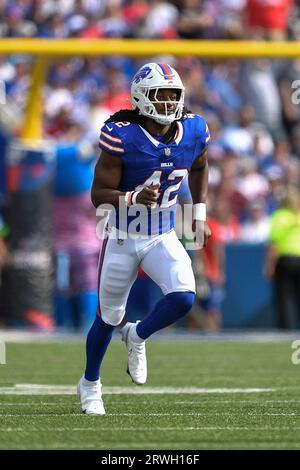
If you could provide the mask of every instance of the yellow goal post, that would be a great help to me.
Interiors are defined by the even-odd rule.
[[[118,56],[122,55],[136,57],[162,55],[172,55],[177,57],[192,56],[203,58],[216,58],[220,59],[233,58],[247,59],[264,57],[269,58],[300,58],[300,41],[260,41],[194,40],[151,40],[117,39],[100,39],[96,40],[76,39],[53,40],[36,38],[5,38],[0,40],[0,54],[27,54],[36,56],[33,69],[32,81],[29,94],[22,140],[40,140],[42,135],[42,88],[45,81],[48,65],[50,61],[58,57],[79,56]]]

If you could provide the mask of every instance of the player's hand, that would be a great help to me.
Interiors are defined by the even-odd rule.
[[[207,223],[203,221],[195,220],[194,219],[192,226],[193,231],[195,234],[194,241],[197,245],[199,249],[206,246],[209,238],[211,235],[211,231]]]
[[[145,205],[148,208],[154,207],[159,196],[158,190],[160,186],[160,184],[155,184],[157,185],[153,185],[146,187],[141,191],[139,193],[136,198],[136,203]]]

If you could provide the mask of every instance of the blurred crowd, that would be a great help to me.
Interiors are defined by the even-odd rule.
[[[270,229],[270,216],[279,208],[286,186],[300,188],[300,105],[291,96],[297,92],[297,81],[300,71],[300,60],[262,59],[244,61],[232,60],[203,60],[191,57],[177,59],[162,53],[161,57],[130,58],[126,57],[93,58],[74,57],[55,60],[51,63],[44,92],[45,107],[43,132],[45,138],[53,138],[58,143],[76,143],[82,151],[82,155],[94,153],[97,159],[96,146],[101,125],[108,116],[121,108],[130,108],[130,79],[143,63],[154,60],[165,61],[178,71],[186,87],[186,106],[192,112],[201,114],[207,121],[213,138],[209,153],[210,174],[209,179],[210,188],[208,205],[210,222],[215,228],[218,243],[244,242],[261,243],[268,240]],[[300,0],[175,0],[171,1],[145,0],[0,0],[0,37],[79,38],[86,40],[98,38],[217,39],[274,39],[287,41],[300,39]],[[6,120],[17,135],[22,131],[22,124],[34,58],[20,54],[0,57],[0,79],[6,83],[7,105]],[[182,202],[189,200],[188,192],[183,190]]]
[[[27,37],[60,38],[77,37],[85,39],[109,37],[134,38],[160,38],[164,39],[179,38],[199,39],[208,38],[227,38],[231,39],[242,38],[247,35],[280,39],[296,36],[299,32],[299,2],[295,0],[175,0],[168,1],[158,0],[14,0],[1,0],[0,5],[1,20],[0,25],[0,36],[5,37]]]

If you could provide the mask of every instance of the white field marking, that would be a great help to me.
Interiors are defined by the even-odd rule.
[[[201,412],[179,413],[153,413],[145,411],[139,413],[106,413],[106,416],[145,416],[149,417],[153,416],[157,417],[170,416],[213,416],[230,416],[239,415],[241,412],[212,412]],[[300,416],[300,413],[292,412],[288,413],[280,412],[275,413],[269,412],[257,412],[244,412],[244,415],[251,416]],[[35,413],[31,414],[27,413],[23,414],[14,414],[0,413],[0,416],[8,417],[19,416],[67,416],[82,415],[70,412],[69,414],[63,413],[65,414],[43,414]],[[24,403],[20,404],[16,403],[11,404],[5,403],[4,404],[0,404],[0,406],[36,406],[36,403]],[[61,405],[65,406],[65,404],[59,403],[49,403],[47,404],[39,403],[40,405],[47,406],[56,406]],[[68,403],[68,405],[76,406],[79,403]],[[145,404],[149,404],[149,402],[144,402]]]
[[[109,442],[100,446],[98,443],[92,444],[63,444],[61,442],[53,443],[41,446],[34,446],[30,448],[33,450],[74,450],[88,450],[90,449],[107,451],[107,446],[109,446],[111,452],[130,449],[130,443],[118,444],[116,442],[115,446],[111,446],[111,442]],[[156,442],[154,441],[148,442],[146,446],[145,443],[134,443],[134,449],[149,450],[164,452],[161,442]],[[185,445],[190,446],[191,445],[190,441],[183,441],[181,440],[168,445],[168,449],[175,451]],[[300,445],[296,443],[293,443],[291,448],[289,442],[284,442],[281,444],[276,443],[277,447],[283,450],[294,449],[298,449]],[[269,441],[265,441],[261,440],[259,444],[259,449],[264,450],[273,449]],[[212,437],[210,444],[214,450],[219,450],[220,447]],[[199,450],[206,449],[207,443],[203,445],[198,445]],[[27,450],[29,447],[18,446],[17,450]],[[251,440],[249,444],[253,444]],[[190,447],[186,447],[186,449],[190,449]]]
[[[104,447],[105,446],[99,446],[99,444],[97,443],[70,444],[70,443],[66,444],[61,442],[53,442],[50,444],[45,445],[41,446],[31,447],[31,449],[36,450],[60,450],[58,449],[67,450],[80,450],[78,449],[85,450],[91,449],[96,450],[106,450],[108,445]],[[28,447],[18,447],[18,450],[28,450]],[[125,448],[128,450],[128,443]]]
[[[35,406],[39,405],[46,406],[59,406],[61,405],[65,407],[66,405],[71,406],[78,405],[78,402],[51,402],[53,403],[40,402],[36,401],[38,402],[24,402],[4,403],[0,403],[0,407],[5,406]],[[149,405],[149,402],[144,402],[145,404],[148,403]],[[131,404],[133,403],[131,402],[130,402]]]
[[[207,343],[234,342],[248,343],[257,342],[263,343],[284,342],[291,342],[300,337],[295,331],[284,333],[269,330],[262,332],[240,331],[228,333],[224,332],[207,334],[208,333],[190,333],[179,331],[158,333],[152,337],[152,341],[170,343],[199,342],[199,341]],[[85,335],[79,334],[52,333],[33,332],[14,330],[9,331],[0,329],[0,337],[4,342],[23,343],[31,342],[36,343],[62,343],[71,342],[79,344],[83,343],[85,339]],[[113,341],[118,341],[118,334],[113,336]]]
[[[238,400],[234,399],[230,400],[225,399],[223,400],[214,400],[212,404],[237,404],[235,403],[244,404],[254,404],[260,407],[266,406],[271,403],[277,404],[284,403],[300,403],[300,400],[263,400],[263,402],[259,402],[258,400]],[[9,406],[34,406],[38,405],[47,406],[74,406],[78,405],[78,402],[64,401],[57,402],[15,402],[11,403],[5,402],[0,402],[0,407]],[[181,405],[186,404],[190,406],[207,407],[208,401],[185,401],[177,401],[173,402],[173,405]],[[114,403],[114,407],[126,405],[133,405],[133,401],[119,401]],[[149,405],[149,401],[143,401],[138,401],[138,405]]]
[[[29,429],[19,427],[17,428],[0,428],[0,432],[23,432],[27,433],[36,432],[80,432],[87,431],[85,432],[104,431],[135,431],[139,432],[146,431],[179,431],[177,430],[186,431],[204,431],[217,430],[224,431],[222,430],[231,431],[284,431],[292,429],[287,426],[278,427],[268,426],[270,427],[240,426],[204,426],[174,427],[136,427],[118,427],[117,429],[113,429],[110,427],[93,427],[66,427],[38,429],[33,428]],[[300,426],[293,427],[293,430],[300,430]]]
[[[84,416],[84,413],[82,412],[80,413],[60,413],[62,414],[54,413],[24,413],[20,414],[16,413],[17,414],[9,413],[11,414],[5,413],[0,414],[1,417],[37,417],[35,418],[44,417],[62,417],[66,416],[70,417],[77,416]]]
[[[130,417],[130,416],[141,417],[189,417],[187,416],[193,417],[222,416],[220,417],[228,416],[230,417],[240,415],[239,411],[235,413],[231,412],[202,412],[180,413],[151,413],[144,411],[145,412],[135,413],[126,412],[124,413],[106,413],[105,417],[106,416],[116,416],[123,417],[121,416]],[[67,413],[0,413],[0,416],[5,417],[48,417],[60,417],[67,416],[71,417],[76,416],[84,416],[84,413],[78,413],[71,412]],[[293,416],[295,417],[300,416],[300,413],[267,413],[248,412],[246,413],[242,413],[246,416],[258,417],[271,416],[283,416],[281,417]]]
[[[0,402],[0,407],[8,406],[34,406],[38,405],[47,406],[71,406],[78,405],[78,401],[70,401],[48,402],[40,402],[15,402],[11,403],[5,402]],[[226,404],[230,403],[234,404],[238,403],[249,404],[256,404],[259,406],[266,406],[265,404],[270,402],[266,401],[261,403],[256,400],[236,400],[214,400],[212,404]],[[179,405],[186,404],[192,406],[203,407],[207,407],[208,403],[207,401],[177,401],[172,403],[175,405]],[[114,403],[114,407],[119,406],[129,405],[133,405],[132,401],[123,401]],[[149,401],[143,401],[138,401],[138,405],[149,405]],[[291,401],[286,403],[300,402],[296,400],[289,400]],[[273,400],[272,403],[280,403],[280,401]]]
[[[250,404],[256,404],[259,406],[265,406],[266,404],[275,403],[273,404],[280,403],[300,403],[300,400],[295,399],[287,400],[279,400],[281,399],[275,400],[266,400],[264,399],[261,403],[257,400],[241,400],[233,398],[234,399],[228,400],[229,399],[219,400],[214,400],[213,404],[225,404],[230,403],[237,404],[235,403]],[[184,400],[182,401],[176,401],[172,404],[176,405],[180,405],[185,404],[199,406],[199,405],[203,406],[207,406],[207,401],[197,401],[199,402]],[[122,402],[119,402],[114,405],[121,404],[122,404]],[[132,402],[127,402],[127,405],[128,404],[132,404]],[[126,404],[126,402],[123,402],[123,404]],[[146,402],[144,403],[148,403],[150,402]],[[202,397],[201,400],[203,400]]]
[[[106,413],[107,416],[145,416],[149,417],[153,416],[157,417],[174,416],[174,417],[181,416],[227,416],[240,415],[240,412],[232,413],[234,412],[201,412],[179,413],[153,413],[145,411],[140,413]],[[300,413],[290,412],[292,413],[271,413],[267,412],[265,413],[249,412],[244,413],[244,415],[251,416],[300,416]]]
[[[111,441],[101,446],[98,444],[69,444],[67,445],[60,442],[49,445],[30,447],[34,450],[60,450],[58,449],[67,450],[78,449],[85,450],[91,449],[98,450],[107,450],[107,445],[112,451],[128,450],[131,443],[115,444],[115,446],[111,446]],[[147,440],[147,444],[145,447],[145,443],[134,443],[134,449],[149,450],[164,452],[161,442],[157,442],[153,441],[149,442]],[[168,449],[175,451],[185,445],[189,446],[191,445],[190,441],[181,441],[168,444]],[[277,447],[283,450],[288,449],[298,449],[300,445],[293,443],[291,448],[289,442],[283,442],[283,444],[276,443]],[[267,450],[272,449],[269,441],[265,441],[261,440],[258,447],[262,450]],[[214,450],[219,450],[220,447],[212,437],[210,444]],[[207,448],[207,442],[203,445],[197,445],[200,450]],[[26,450],[26,447],[18,446],[18,450]],[[251,440],[249,444],[253,444]],[[190,447],[186,447],[188,450]]]
[[[103,387],[103,394],[109,395],[114,394],[213,394],[250,393],[273,392],[276,390],[272,388],[209,388],[187,387],[142,387]],[[12,387],[0,387],[0,395],[76,395],[76,386],[58,385],[27,384],[17,384]]]

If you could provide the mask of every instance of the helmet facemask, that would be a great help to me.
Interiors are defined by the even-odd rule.
[[[166,101],[162,101],[157,98],[158,91],[161,89],[170,89],[167,87],[165,88],[161,87],[158,88],[151,88],[145,89],[144,94],[145,98],[144,107],[144,111],[142,114],[154,120],[158,123],[164,125],[171,124],[172,122],[181,118],[184,104],[184,91],[179,89],[174,89],[177,95],[177,101],[170,100]],[[163,109],[158,111],[155,105],[159,104]],[[153,97],[150,97],[151,91],[155,91]]]
[[[162,125],[167,125],[181,118],[184,105],[184,88],[180,78],[176,71],[169,66],[167,67],[172,71],[172,75],[165,77],[160,70],[159,64],[147,64],[137,73],[133,80],[131,89],[132,103],[139,111],[142,115],[147,117]],[[161,101],[157,99],[158,92],[163,89],[174,90],[177,95],[176,101],[171,100],[165,101]],[[162,109],[157,110],[155,105],[159,104]],[[174,106],[174,111],[169,109]]]

